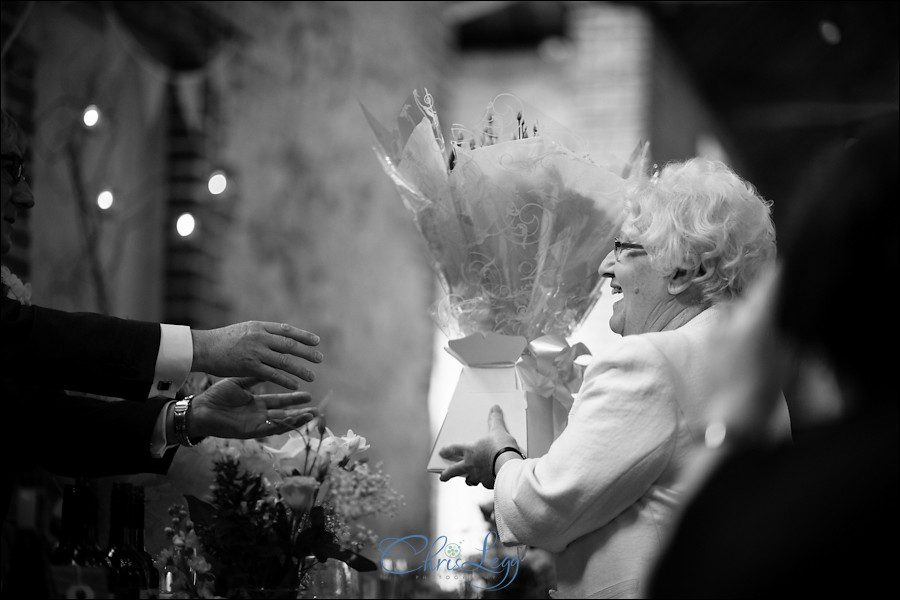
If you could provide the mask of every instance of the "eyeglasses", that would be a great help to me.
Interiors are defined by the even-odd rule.
[[[641,244],[622,242],[617,238],[614,241],[614,255],[617,262],[620,258],[621,251],[624,249],[631,249],[644,250],[644,248]]]
[[[20,155],[9,153],[3,153],[0,157],[4,162],[3,167],[7,172],[12,180],[12,184],[16,185],[25,178],[24,167],[24,161]]]

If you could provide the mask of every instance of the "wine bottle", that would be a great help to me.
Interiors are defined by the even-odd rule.
[[[76,557],[78,552],[79,534],[78,530],[81,508],[79,504],[81,499],[78,495],[78,490],[74,484],[68,484],[64,486],[61,528],[59,540],[50,557],[51,565],[67,565],[78,564]]]
[[[87,480],[79,480],[74,484],[65,485],[64,490],[60,539],[50,558],[51,568],[57,592],[64,597],[88,597],[101,598],[108,596],[109,582],[109,573],[103,552],[96,542],[97,518],[97,501],[94,489]]]
[[[123,599],[139,599],[146,596],[147,582],[143,561],[129,544],[129,522],[132,508],[130,488],[131,484],[123,482],[114,482],[111,495],[109,544],[107,552],[107,562],[111,571],[110,584],[111,597]]]
[[[43,494],[42,489],[25,484],[17,489],[14,500],[16,531],[10,555],[9,571],[4,578],[0,598],[53,598],[56,594],[49,563],[50,545],[42,526]]]
[[[133,522],[134,544],[136,552],[140,555],[144,563],[148,576],[147,596],[152,599],[159,597],[160,587],[160,573],[150,553],[146,550],[145,541],[145,491],[143,486],[134,485],[133,490]]]
[[[99,501],[94,483],[86,479],[79,479],[76,484],[82,491],[81,497],[82,501],[81,506],[82,511],[81,518],[84,525],[82,532],[83,537],[82,546],[82,553],[85,565],[107,567],[106,555],[99,543],[98,522]]]

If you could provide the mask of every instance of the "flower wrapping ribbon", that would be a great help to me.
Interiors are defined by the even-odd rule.
[[[579,342],[571,347],[562,335],[552,334],[537,338],[529,343],[516,365],[517,371],[527,391],[535,393],[543,398],[557,400],[567,412],[571,409],[575,394],[581,386],[586,365],[579,363],[578,359],[584,356],[590,357],[591,353],[585,345]]]

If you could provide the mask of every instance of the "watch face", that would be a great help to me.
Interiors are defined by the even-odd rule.
[[[175,436],[178,443],[184,446],[190,446],[194,445],[188,437],[187,429],[188,413],[192,398],[191,396],[178,400],[175,404],[173,414],[174,419],[173,422]]]

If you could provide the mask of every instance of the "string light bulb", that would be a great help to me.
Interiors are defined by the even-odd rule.
[[[114,202],[114,196],[112,192],[108,189],[100,192],[97,197],[97,203],[98,207],[102,210],[107,210],[111,208]]]
[[[219,195],[225,192],[228,184],[226,174],[220,170],[216,170],[210,176],[208,182],[208,189],[211,194],[215,195]]]
[[[833,21],[824,20],[819,23],[819,33],[825,42],[831,45],[837,45],[841,40],[841,32],[838,26]]]
[[[179,216],[176,222],[176,232],[182,237],[190,236],[195,231],[196,223],[194,217],[189,213],[184,213]]]
[[[93,129],[100,123],[101,117],[101,113],[97,105],[91,104],[84,109],[82,116],[82,121],[85,127],[89,129]]]

